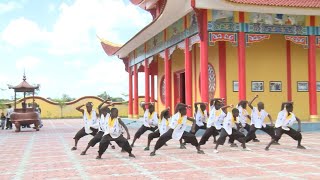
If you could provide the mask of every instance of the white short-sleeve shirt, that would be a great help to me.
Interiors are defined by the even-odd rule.
[[[217,110],[214,108],[212,109],[211,109],[207,125],[207,128],[211,128],[209,127],[213,126],[217,127],[215,128],[219,130],[222,128],[223,121],[226,116],[226,115],[221,108]]]
[[[265,118],[269,115],[268,114],[263,108],[260,112],[257,107],[253,107],[251,117],[251,121],[253,125],[254,123],[255,128],[259,128],[266,127],[266,124],[264,122]]]
[[[247,110],[242,108],[241,106],[236,107],[238,108],[239,112],[239,121],[243,127],[245,127],[248,114]]]
[[[185,115],[186,116],[181,116],[180,112],[177,113],[172,116],[172,118],[170,124],[170,128],[173,129],[172,138],[172,139],[176,140],[180,140],[187,126],[187,116]]]
[[[232,114],[233,113],[228,112],[226,117],[224,119],[223,123],[223,127],[230,136],[232,133],[232,129],[235,128],[236,128],[235,122],[233,117]]]
[[[146,110],[143,117],[143,122],[144,126],[149,127],[154,127],[158,125],[158,121],[157,112],[152,112],[154,113],[150,114],[149,109],[146,109]]]
[[[169,128],[170,117],[168,120],[163,117],[161,121],[159,122],[158,127],[160,134],[161,135],[165,133]]]
[[[206,109],[203,113],[202,111],[199,107],[195,115],[196,124],[199,126],[204,126],[204,123],[206,123],[208,116],[207,118],[207,113]]]
[[[275,125],[276,128],[283,127],[281,128],[288,131],[289,130],[289,126],[290,128],[296,120],[296,118],[294,114],[292,112],[288,115],[287,111],[286,110],[282,110],[282,111],[278,113],[278,115]]]

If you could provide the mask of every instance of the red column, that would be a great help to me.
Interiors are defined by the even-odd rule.
[[[134,68],[134,109],[133,109],[134,111],[133,118],[138,118],[139,114],[138,107],[139,107],[138,102],[138,74],[137,65],[135,65]]]
[[[219,74],[220,80],[219,78],[220,95],[221,98],[225,98],[225,99],[227,103],[226,94],[226,42],[224,41],[220,41],[218,42],[219,56]]]
[[[144,63],[145,63],[144,69],[145,73],[145,102],[149,102],[150,97],[149,88],[149,69],[148,65],[149,67],[148,58],[147,60],[146,58]]]
[[[207,10],[202,10],[202,25],[201,29],[203,37],[200,42],[200,70],[201,88],[201,101],[204,102],[209,102],[209,98],[208,89],[209,88],[208,83],[208,41],[207,22]]]
[[[191,52],[189,49],[189,40],[187,37],[185,40],[185,84],[186,92],[185,90],[186,98],[186,103],[187,105],[191,105],[191,107],[193,107],[192,102],[192,63]],[[192,108],[187,110],[187,115],[191,117],[192,115]]]
[[[133,113],[133,109],[132,98],[133,100],[132,91],[132,72],[131,67],[128,68],[129,76],[129,95],[128,110],[128,118],[132,118]]]
[[[287,62],[287,99],[288,101],[292,101],[292,88],[291,71],[291,45],[290,41],[287,40],[286,42],[286,46]]]
[[[238,64],[239,90],[239,100],[245,100],[246,98],[246,63],[245,48],[246,44],[245,37],[245,33],[243,28],[244,18],[244,12],[239,12],[240,31],[238,34]]]
[[[316,120],[318,119],[317,108],[317,100],[316,81],[316,36],[314,35],[310,35],[309,38],[308,60],[308,69],[309,89],[309,100],[310,118],[312,122],[312,120]],[[316,17],[312,16],[310,18],[310,26],[315,26],[315,18]]]
[[[166,94],[165,103],[166,107],[170,107],[171,111],[172,109],[171,113],[172,111],[173,113],[173,109],[171,105],[172,104],[171,95],[171,60],[169,58],[169,53],[167,48],[165,51],[165,84],[166,86],[165,91],[166,89],[165,94]]]
[[[151,81],[151,102],[155,102],[155,97],[154,82],[154,75],[152,74],[150,75]]]

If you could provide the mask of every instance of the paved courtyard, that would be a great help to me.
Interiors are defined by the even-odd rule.
[[[11,179],[101,179],[205,179],[280,179],[320,179],[320,133],[303,133],[303,143],[307,148],[307,150],[302,150],[296,149],[296,142],[284,135],[280,142],[283,145],[277,146],[272,146],[269,152],[263,149],[270,139],[265,134],[258,134],[258,138],[262,141],[259,143],[249,143],[248,146],[252,151],[241,151],[240,148],[232,148],[228,146],[220,146],[218,155],[213,153],[213,147],[212,138],[203,148],[206,154],[202,155],[197,154],[194,147],[188,144],[186,150],[179,149],[178,142],[174,141],[169,141],[168,146],[164,147],[158,151],[156,157],[150,157],[148,152],[144,151],[148,133],[143,135],[136,143],[133,152],[136,156],[136,160],[128,157],[127,153],[121,153],[120,148],[116,146],[116,150],[108,149],[101,160],[96,160],[98,146],[91,148],[85,156],[81,156],[80,154],[87,144],[91,137],[87,136],[80,140],[77,151],[71,151],[74,142],[72,138],[81,127],[82,120],[45,120],[43,128],[39,132],[31,131],[31,129],[23,129],[24,132],[18,133],[6,130],[0,130],[0,143],[1,147],[0,152],[0,180]],[[136,130],[137,125],[129,125],[132,138]],[[156,141],[152,141],[152,149],[155,142]]]

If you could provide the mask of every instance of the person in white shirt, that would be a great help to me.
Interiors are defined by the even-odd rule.
[[[238,103],[238,107],[237,107],[239,111],[239,120],[242,127],[244,129],[248,132],[250,131],[250,126],[247,122],[247,119],[251,120],[251,116],[249,114],[246,109],[247,107],[248,101],[244,100],[242,100]],[[256,134],[254,132],[253,138],[253,142],[261,142],[256,138]],[[229,143],[233,144],[232,138],[230,141],[229,139]]]
[[[222,100],[215,100],[215,101],[210,111],[209,118],[207,122],[207,128],[200,141],[199,142],[200,145],[204,145],[209,139],[212,135],[214,137],[218,135],[219,135],[219,131],[221,130],[224,118],[226,117],[226,108],[231,107],[229,106],[224,106]]]
[[[230,138],[234,139],[242,143],[243,150],[251,150],[248,148],[246,148],[245,141],[245,135],[240,132],[237,130],[236,125],[239,123],[238,118],[239,114],[239,110],[237,108],[233,108],[235,109],[232,109],[232,114],[229,112],[228,112],[226,117],[223,122],[223,127],[221,128],[221,132],[213,152],[218,153],[218,146],[224,144],[227,136]]]
[[[134,144],[136,140],[140,138],[141,135],[145,133],[145,132],[149,130],[153,132],[155,132],[158,128],[158,117],[159,119],[157,112],[155,112],[155,108],[153,104],[151,103],[142,103],[140,106],[142,107],[144,111],[143,124],[138,130],[135,134],[134,137],[133,141],[131,145],[131,147],[134,147]]]
[[[156,151],[162,147],[165,143],[171,139],[178,140],[184,139],[186,143],[190,143],[194,146],[196,147],[198,154],[204,154],[204,153],[200,148],[199,144],[194,134],[192,134],[186,131],[185,130],[187,126],[187,120],[191,121],[193,123],[192,128],[193,133],[195,129],[195,121],[193,118],[187,117],[187,107],[191,107],[182,103],[178,103],[180,104],[177,104],[175,109],[175,113],[172,117],[170,124],[170,129],[160,137],[156,143],[154,149],[150,154],[150,156],[154,156],[156,155]]]
[[[298,142],[297,148],[301,149],[305,149],[305,147],[301,145],[302,138],[301,129],[301,122],[299,118],[298,118],[292,113],[293,109],[293,103],[286,103],[283,110],[278,113],[278,116],[275,125],[275,138],[271,140],[271,142],[266,146],[265,150],[269,150],[270,146],[276,141],[277,141],[281,138],[282,134],[286,134]],[[292,128],[291,127],[296,120],[298,123],[298,130],[295,130]]]
[[[114,103],[110,102],[108,99],[104,101],[98,106],[99,113],[100,115],[100,119],[98,120],[99,126],[99,130],[97,134],[90,140],[86,148],[81,154],[82,155],[86,155],[87,150],[91,147],[93,147],[98,143],[100,142],[102,138],[104,133],[105,133],[107,121],[109,119],[110,115],[110,111],[109,106],[113,106],[117,103]],[[110,142],[112,149],[115,149],[115,145],[114,147]],[[106,106],[104,106],[102,105],[106,103]]]
[[[209,103],[198,102],[196,103],[194,103],[195,110],[195,114],[194,116],[196,121],[195,132],[192,133],[195,134],[196,134],[199,129],[207,129],[207,120],[209,115],[208,114],[208,113],[206,109],[206,105]]]
[[[274,138],[274,134],[275,134],[273,126],[272,118],[271,115],[266,112],[264,108],[264,104],[263,102],[259,102],[257,105],[257,107],[253,107],[252,104],[257,97],[258,99],[258,95],[254,96],[256,97],[247,105],[252,109],[251,118],[251,127],[246,137],[246,142],[248,142],[254,139],[256,130],[261,130],[268,134],[273,140]],[[265,124],[264,121],[267,116],[270,120],[271,126]]]
[[[149,134],[148,136],[148,140],[147,147],[143,150],[147,151],[150,150],[150,145],[151,141],[155,138],[159,138],[162,135],[167,132],[169,128],[170,116],[170,109],[169,107],[167,108],[161,112],[160,117],[158,124],[158,130],[157,130],[154,132]]]
[[[10,119],[11,114],[13,113],[13,109],[11,105],[8,105],[7,111],[6,114],[6,129],[12,129],[12,123]]]
[[[118,116],[118,110],[117,108],[113,108],[112,107],[110,116],[107,122],[106,130],[100,142],[99,148],[98,155],[95,159],[101,159],[102,154],[105,152],[109,145],[111,141],[115,141],[118,145],[120,147],[125,151],[129,153],[129,157],[131,157],[135,158],[135,157],[132,153],[132,149],[128,141],[130,139],[130,135],[127,127],[123,122]],[[123,127],[125,130],[127,134],[127,139],[123,137],[123,135],[121,127]]]
[[[75,146],[70,150],[77,150],[77,145],[79,140],[83,137],[90,134],[94,136],[97,134],[99,125],[97,122],[97,117],[100,115],[94,110],[93,109],[93,103],[91,102],[89,102],[84,105],[79,105],[81,106],[76,107],[76,111],[77,110],[82,113],[83,116],[84,126],[83,128],[79,130],[73,139],[75,140]],[[84,106],[86,106],[86,109],[80,109]]]

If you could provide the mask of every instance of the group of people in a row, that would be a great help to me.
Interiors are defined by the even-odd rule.
[[[170,108],[165,109],[161,112],[159,118],[153,103],[142,103],[141,106],[144,111],[143,124],[135,134],[131,146],[129,143],[130,135],[127,127],[124,123],[118,116],[118,109],[114,107],[108,108],[116,104],[107,100],[101,103],[98,107],[98,112],[92,109],[93,105],[91,102],[75,108],[83,114],[84,126],[75,136],[75,145],[71,150],[76,150],[79,139],[89,134],[94,136],[89,142],[86,148],[80,155],[85,155],[88,149],[100,142],[97,159],[99,160],[110,144],[114,148],[110,141],[115,141],[122,149],[122,151],[128,152],[130,157],[135,157],[132,153],[132,148],[137,139],[148,130],[153,131],[148,136],[148,140],[146,150],[150,150],[150,144],[153,139],[158,138],[154,148],[150,155],[152,156],[156,155],[156,151],[166,144],[170,139],[179,140],[181,149],[185,149],[186,144],[189,143],[196,147],[197,153],[204,154],[200,147],[206,143],[212,135],[214,139],[215,147],[213,152],[218,153],[218,146],[224,144],[228,136],[231,147],[237,147],[233,140],[240,141],[243,150],[251,150],[245,146],[250,141],[259,142],[255,133],[258,129],[267,133],[271,138],[271,140],[264,150],[268,150],[272,144],[277,144],[283,133],[286,134],[298,142],[297,148],[302,149],[306,149],[301,144],[302,137],[301,132],[301,124],[300,119],[293,114],[293,102],[283,102],[274,126],[271,116],[265,110],[263,102],[259,102],[255,108],[252,103],[258,98],[258,94],[249,102],[245,100],[240,101],[236,107],[232,105],[226,105],[223,98],[217,98],[211,99],[209,104],[204,102],[199,102],[194,104],[195,110],[194,117],[187,117],[187,109],[192,107],[181,103],[177,104],[174,110],[174,115],[170,118]],[[205,131],[199,142],[194,134],[200,129],[204,129]],[[186,132],[188,120],[192,123],[191,130]],[[296,120],[298,123],[298,130],[295,130],[291,127]],[[264,121],[267,116],[270,120],[270,125],[266,125]],[[248,105],[251,109],[251,115],[246,111]],[[127,134],[127,138],[123,137],[124,130]],[[250,124],[247,123],[247,119],[251,120]],[[229,113],[228,108],[233,108]],[[209,113],[207,110],[210,104]],[[86,109],[81,108],[86,105]]]

